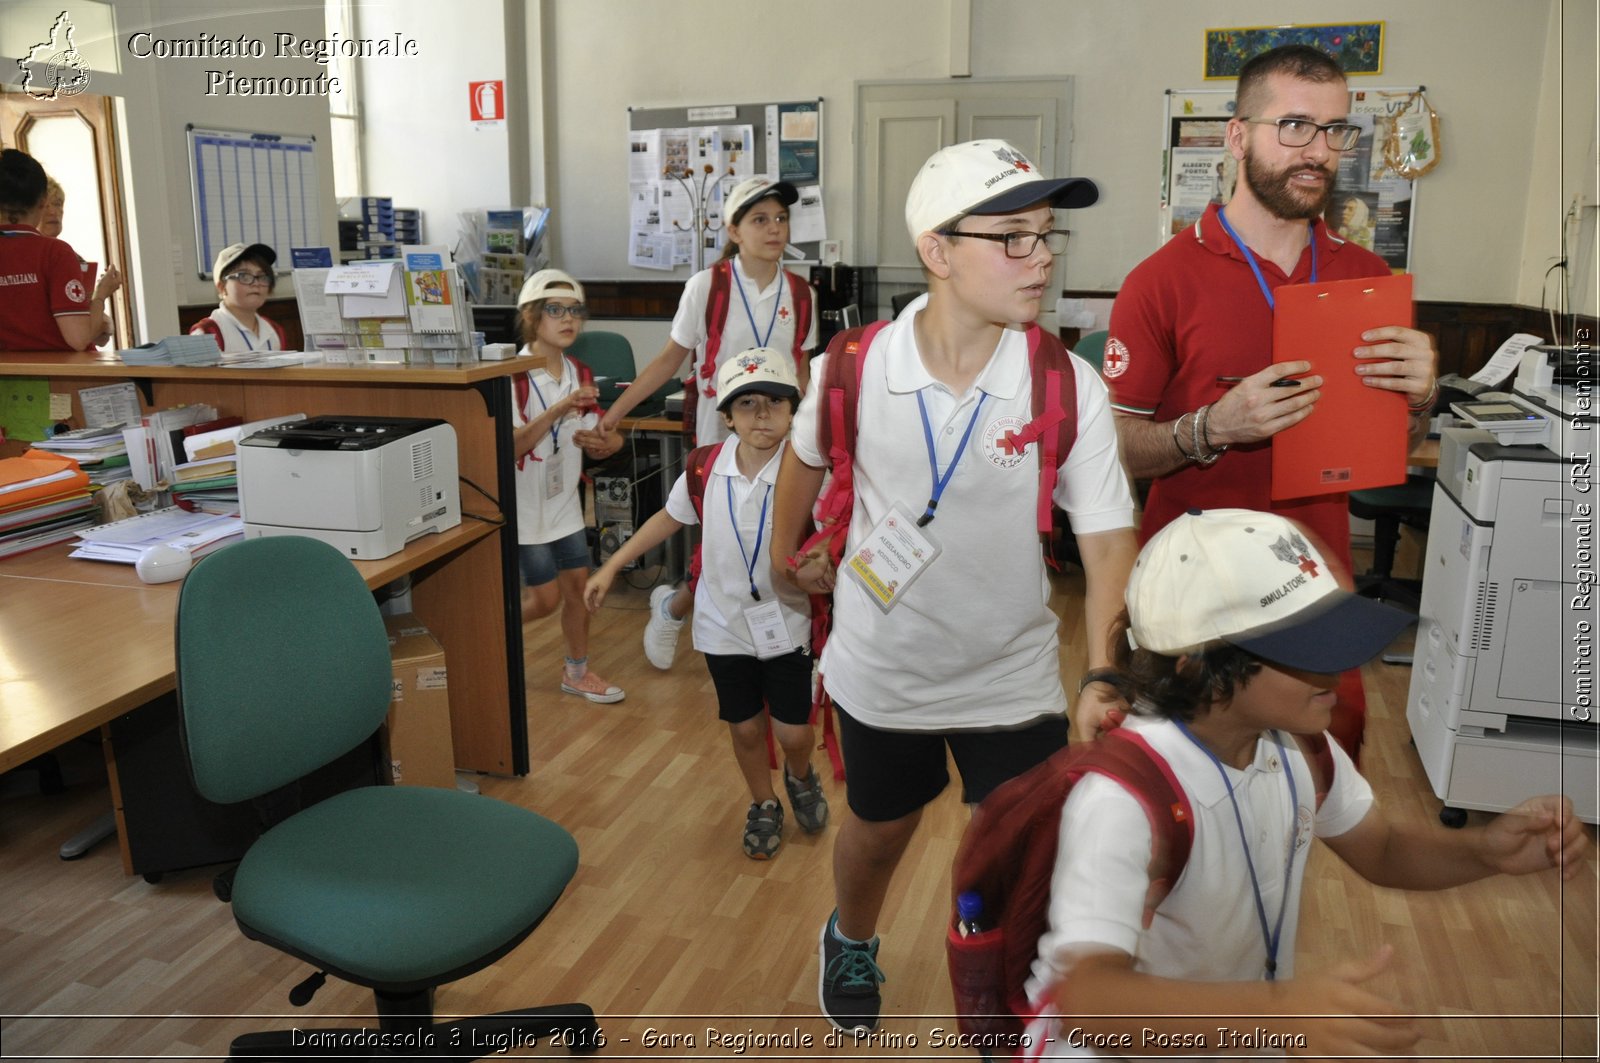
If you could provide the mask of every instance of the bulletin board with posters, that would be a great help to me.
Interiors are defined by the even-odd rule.
[[[1427,108],[1420,89],[1391,88],[1352,90],[1350,120],[1364,128],[1356,147],[1342,155],[1326,222],[1335,233],[1380,255],[1395,273],[1409,270],[1414,228],[1415,182],[1398,176],[1386,165],[1383,147],[1391,134],[1395,118]],[[1161,242],[1195,223],[1213,202],[1226,206],[1238,177],[1238,164],[1226,147],[1225,129],[1234,107],[1233,90],[1167,91],[1163,132],[1161,218]]]
[[[790,209],[790,243],[804,260],[816,261],[827,230],[822,204],[821,170],[822,99],[796,102],[629,109],[629,264],[643,269],[673,270],[686,265],[696,271],[719,256],[723,241],[721,206],[724,193],[749,176],[764,175],[794,183],[801,197]]]

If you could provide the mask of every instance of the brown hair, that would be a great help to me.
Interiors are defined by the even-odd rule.
[[[1123,610],[1114,623],[1110,636],[1113,662],[1119,673],[1117,688],[1132,703],[1136,698],[1143,707],[1164,718],[1191,721],[1201,712],[1229,700],[1264,668],[1261,660],[1248,652],[1229,645],[1176,657],[1131,647],[1127,638],[1130,622],[1127,611]]]
[[[543,307],[550,300],[546,297],[529,301],[519,306],[518,329],[521,341],[524,345],[531,346],[537,338],[538,326],[543,314]],[[560,290],[569,291],[576,297],[576,291],[562,281],[549,286],[547,290],[553,292]]]
[[[1235,117],[1255,117],[1266,89],[1266,81],[1272,74],[1283,74],[1296,79],[1319,84],[1346,80],[1345,74],[1331,56],[1317,48],[1302,43],[1277,47],[1256,56],[1242,66],[1237,86]]]

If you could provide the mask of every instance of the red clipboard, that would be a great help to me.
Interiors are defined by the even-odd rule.
[[[1271,498],[1276,501],[1405,483],[1408,417],[1405,394],[1367,387],[1354,370],[1359,361],[1350,353],[1364,342],[1360,335],[1370,328],[1395,325],[1413,327],[1412,275],[1395,275],[1284,286],[1274,289],[1273,362],[1310,361],[1312,373],[1323,377],[1322,391],[1310,417],[1272,437]]]

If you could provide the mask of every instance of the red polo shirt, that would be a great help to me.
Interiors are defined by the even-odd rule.
[[[0,225],[0,304],[6,308],[0,316],[0,349],[26,351],[70,350],[55,320],[57,316],[89,314],[92,272],[82,264],[70,245],[60,240],[44,236],[28,225]]]
[[[1173,238],[1130,273],[1113,306],[1103,370],[1116,410],[1165,422],[1222,397],[1218,376],[1249,376],[1272,362],[1272,313],[1245,258],[1217,219],[1218,207],[1213,204],[1194,226]],[[1211,467],[1188,464],[1152,483],[1140,530],[1143,541],[1189,508],[1243,508],[1280,513],[1305,525],[1321,539],[1328,557],[1350,570],[1348,502],[1344,493],[1276,503],[1270,499],[1270,442],[1229,448]],[[1387,275],[1390,269],[1379,256],[1333,235],[1319,218],[1313,228],[1319,281]],[[1292,273],[1286,276],[1275,264],[1258,256],[1258,264],[1269,288],[1311,281],[1312,252],[1309,244]]]

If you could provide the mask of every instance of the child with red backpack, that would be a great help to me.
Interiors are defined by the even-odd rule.
[[[582,285],[561,270],[547,269],[532,274],[519,293],[519,322],[525,344],[520,353],[544,359],[539,366],[514,378],[513,447],[517,456],[516,497],[519,548],[523,580],[522,613],[524,623],[550,615],[560,607],[566,654],[560,690],[605,705],[623,700],[625,692],[588,668],[588,613],[582,600],[589,562],[586,527],[578,492],[584,454],[604,458],[620,447],[621,438],[598,431],[597,389],[587,367],[565,355],[580,334],[587,316]]]
[[[871,336],[843,334],[817,364],[778,477],[772,551],[776,575],[811,593],[833,592],[833,630],[820,655],[824,684],[836,707],[852,815],[839,826],[834,862],[837,909],[819,934],[819,998],[824,1015],[839,1030],[875,1029],[881,1008],[876,928],[892,875],[926,805],[947,786],[946,755],[954,755],[969,803],[1066,745],[1068,700],[1061,681],[1058,630],[1038,532],[1056,506],[1068,513],[1084,559],[1089,676],[1109,663],[1108,634],[1134,554],[1133,500],[1120,464],[1106,390],[1094,370],[1033,323],[1065,242],[1052,210],[1090,206],[1098,196],[1094,184],[1082,178],[1046,179],[1009,143],[987,140],[954,145],[931,156],[912,183],[905,216],[929,281],[929,293]],[[797,559],[827,469],[834,475],[822,512],[841,554],[820,543]],[[1098,693],[1080,690],[1078,713],[1088,715]],[[841,484],[854,489],[847,504],[837,505]]]
[[[692,276],[686,284],[665,347],[618,398],[604,417],[603,426],[613,430],[636,405],[672,379],[692,353],[685,385],[684,431],[690,446],[713,444],[728,435],[721,417],[717,374],[733,354],[753,348],[775,349],[790,360],[801,393],[807,389],[807,359],[817,337],[814,293],[804,278],[780,267],[790,236],[788,208],[798,200],[798,191],[791,183],[756,176],[733,185],[724,199],[722,212],[727,238],[720,261]],[[647,659],[658,669],[671,669],[681,628],[693,598],[687,589],[655,588],[643,643]]]
[[[751,859],[768,860],[781,846],[784,814],[773,787],[768,761],[763,705],[769,710],[783,755],[784,784],[797,822],[810,834],[824,829],[830,808],[809,755],[815,744],[810,719],[810,611],[807,596],[785,582],[773,583],[763,549],[771,534],[772,491],[799,390],[788,355],[776,350],[755,347],[727,361],[718,375],[719,413],[733,434],[720,443],[691,451],[663,509],[652,515],[588,581],[585,597],[590,610],[598,608],[621,569],[686,526],[699,524],[703,532],[695,593],[694,646],[703,653],[717,693],[720,718],[729,724],[735,757],[752,796],[742,833],[742,849]]]
[[[1406,1054],[1420,1035],[1402,1003],[1365,985],[1392,965],[1391,945],[1321,972],[1295,974],[1297,916],[1311,839],[1318,836],[1351,868],[1376,885],[1436,890],[1498,873],[1527,874],[1558,866],[1567,879],[1578,873],[1587,839],[1565,796],[1537,797],[1480,827],[1460,831],[1388,821],[1349,756],[1326,735],[1339,674],[1377,655],[1415,617],[1340,588],[1324,559],[1292,522],[1273,514],[1225,508],[1182,515],[1147,542],[1129,580],[1117,664],[1135,694],[1135,713],[1095,745],[1131,739],[1168,778],[1179,800],[1166,808],[1110,774],[1086,773],[1069,791],[1062,807],[1044,930],[1026,990],[1042,1014],[1029,1025],[1024,1055],[1138,1055],[1186,1048],[1185,1055],[1283,1053],[1330,1057]],[[1184,859],[1168,860],[1175,828],[1184,837]],[[981,831],[987,806],[973,820]]]

